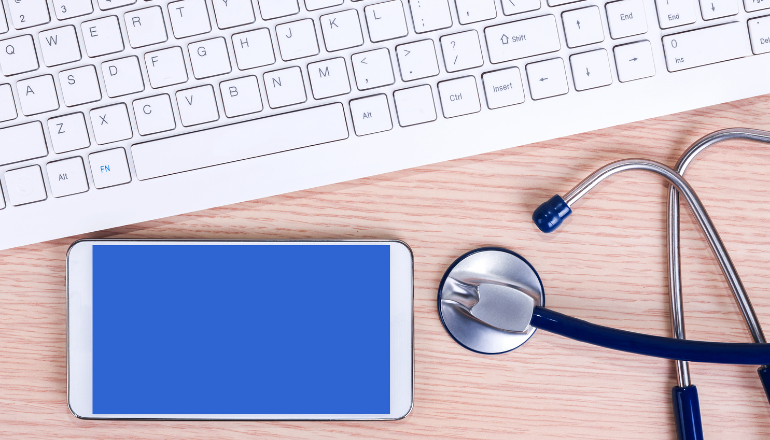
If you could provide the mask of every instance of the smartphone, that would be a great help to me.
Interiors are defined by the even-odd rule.
[[[269,420],[395,420],[407,416],[413,405],[413,260],[410,248],[401,241],[207,241],[81,240],[70,246],[67,258],[67,327],[68,405],[75,417],[90,419]]]

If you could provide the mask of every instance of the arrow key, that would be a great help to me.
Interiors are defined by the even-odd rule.
[[[567,82],[564,64],[562,58],[554,58],[554,59],[528,64],[526,68],[527,75],[529,82],[531,97],[536,100],[561,95],[568,93],[569,88]]]
[[[648,77],[654,76],[656,72],[650,41],[641,41],[634,43],[618,46],[614,48],[618,78],[621,82],[626,82]]]
[[[579,91],[586,90],[609,85],[613,82],[607,52],[603,49],[577,54],[570,56],[570,63],[572,67],[572,71],[575,89]]]
[[[439,70],[435,48],[432,40],[424,40],[396,46],[396,50],[402,81],[409,81],[439,75]]]
[[[599,8],[596,6],[592,6],[565,12],[562,15],[567,45],[572,48],[600,42],[604,40],[604,36]]]
[[[704,20],[709,20],[728,16],[737,15],[739,11],[739,8],[737,0],[700,0],[700,7]]]

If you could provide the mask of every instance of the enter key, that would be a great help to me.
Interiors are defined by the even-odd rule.
[[[672,72],[706,65],[743,57],[751,55],[751,51],[745,25],[738,22],[725,24],[666,36],[663,37],[664,51],[668,70]]]

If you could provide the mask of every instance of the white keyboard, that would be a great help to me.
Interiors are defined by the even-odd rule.
[[[611,2],[558,0],[190,0],[166,1],[122,0],[1,0],[0,21],[0,249],[198,210],[491,151],[770,92],[770,4],[770,0],[625,0]]]

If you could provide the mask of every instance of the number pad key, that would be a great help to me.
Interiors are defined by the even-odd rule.
[[[478,37],[478,33],[474,30],[444,36],[440,39],[444,57],[445,67],[448,73],[454,72],[462,70],[474,68],[483,65],[483,58]]]

